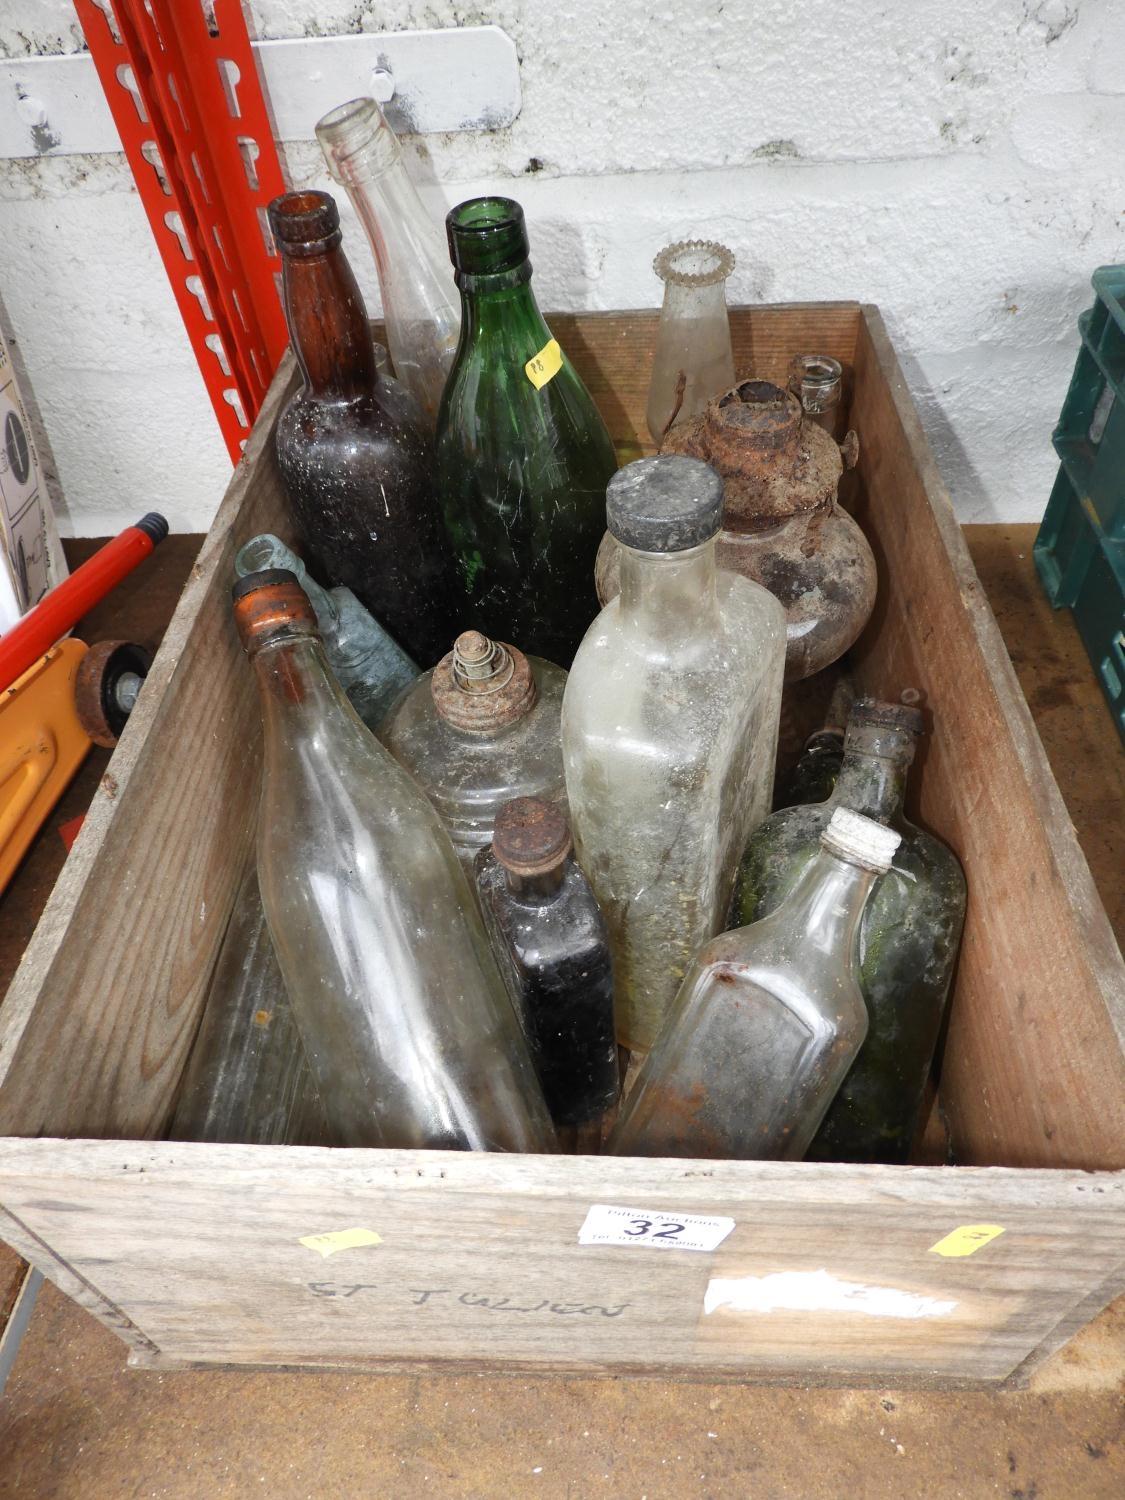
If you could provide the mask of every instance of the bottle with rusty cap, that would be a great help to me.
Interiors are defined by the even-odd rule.
[[[285,312],[302,385],[287,401],[278,418],[275,441],[282,480],[309,552],[331,584],[347,586],[410,655],[426,666],[436,660],[452,628],[456,581],[434,490],[432,451],[416,403],[399,383],[377,372],[370,329],[359,288],[341,247],[338,209],[329,194],[311,191],[282,194],[269,205],[270,224],[281,255]]]
[[[618,1155],[801,1160],[867,1034],[868,1016],[857,976],[857,943],[860,921],[876,878],[888,869],[900,837],[895,831],[845,808],[836,808],[813,856],[783,903],[770,916],[711,940],[696,956],[656,1044],[637,1076],[609,1141],[609,1151]]]
[[[533,291],[528,235],[521,206],[512,199],[484,196],[459,204],[446,217],[449,248],[463,305],[460,341],[439,414],[436,447],[441,504],[463,583],[462,612],[491,637],[516,640],[527,650],[568,667],[583,633],[598,609],[592,570],[602,529],[605,486],[617,466],[613,442],[588,390],[541,315]]]
[[[702,416],[671,428],[662,451],[681,453],[710,463],[725,480],[723,524],[718,543],[718,565],[763,585],[780,600],[787,614],[787,680],[797,680],[811,675],[837,659],[857,639],[874,606],[877,578],[874,555],[858,524],[837,504],[837,486],[845,461],[854,462],[857,447],[852,433],[841,448],[818,424],[803,415],[798,397],[766,381],[746,380],[710,403]],[[599,550],[596,582],[603,602],[617,593],[620,562],[617,547],[608,533]]]
[[[370,243],[378,274],[384,323],[396,375],[419,403],[431,434],[436,426],[438,408],[457,345],[460,321],[459,302],[439,225],[429,216],[407,171],[399,142],[375,99],[364,97],[351,100],[323,115],[314,128],[332,178],[346,189]]]
[[[364,727],[328,667],[311,606],[291,572],[275,570],[248,576],[235,585],[235,619],[257,680],[263,717],[264,761],[258,828],[258,871],[262,900],[285,985],[334,1138],[350,1146],[528,1151],[550,1150],[553,1131],[524,1036],[488,944],[473,892],[438,815],[412,778]]]
[[[556,803],[523,796],[504,803],[497,816],[491,846],[477,854],[475,872],[481,906],[500,968],[524,1025],[552,1119],[558,1129],[581,1131],[584,1140],[600,1141],[600,1129],[619,1092],[619,1068],[614,1029],[612,969],[605,924],[592,891],[572,855],[572,843],[564,810]]]
[[[467,871],[471,871],[476,854],[490,843],[499,808],[513,796],[536,797],[565,804],[565,783],[560,736],[560,712],[567,674],[554,664],[471,630],[458,635],[452,650],[402,694],[389,713],[380,733],[384,743],[427,794],[440,816]]]
[[[648,1050],[697,948],[721,928],[727,911],[739,854],[749,833],[770,809],[784,662],[784,612],[766,589],[716,567],[715,540],[720,522],[722,483],[715,471],[697,460],[665,454],[631,463],[616,474],[607,489],[607,520],[621,547],[621,591],[592,624],[575,659],[564,697],[562,731],[568,796],[577,855],[607,920],[614,962],[618,1041],[632,1050]]]
[[[740,866],[733,919],[745,925],[773,912],[799,880],[816,852],[818,839],[837,808],[848,807],[890,826],[902,838],[891,869],[878,883],[863,918],[860,937],[860,981],[871,1021],[868,1038],[808,1152],[813,1159],[906,1163],[919,1125],[919,1114],[952,983],[966,908],[966,882],[959,860],[940,839],[909,822],[903,811],[908,775],[924,720],[918,708],[860,697],[851,707],[840,770],[831,796],[817,804],[788,806],[767,819],[752,835]]]

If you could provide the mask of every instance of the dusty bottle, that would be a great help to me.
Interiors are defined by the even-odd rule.
[[[618,1041],[633,1050],[648,1049],[698,947],[722,927],[743,840],[770,809],[784,661],[785,613],[767,590],[715,567],[715,539],[720,523],[722,484],[715,472],[698,461],[672,455],[640,460],[623,468],[608,485],[606,511],[610,530],[621,545],[621,591],[593,623],[578,652],[564,695],[562,730],[568,796],[577,855],[607,920],[614,963]]]
[[[608,1146],[618,1155],[685,1156],[730,1159],[801,1159],[867,1033],[868,1018],[858,981],[856,948],[860,919],[877,875],[887,870],[900,837],[890,829],[840,807],[819,839],[819,847],[785,901],[771,916],[711,940],[697,956],[656,1043],[626,1100]]]
[[[839,361],[829,355],[799,354],[792,359],[789,370],[788,389],[799,399],[804,414],[835,438],[843,438],[844,434],[840,429],[841,401],[843,386],[843,368]]]
[[[309,550],[331,583],[348,587],[409,654],[425,666],[436,660],[452,630],[455,578],[433,490],[432,454],[415,403],[398,383],[377,374],[370,330],[359,289],[341,247],[338,211],[327,193],[309,192],[284,194],[269,205],[270,223],[282,258],[284,300],[292,347],[304,382],[280,413],[275,438],[281,476]]]
[[[498,810],[514,795],[566,801],[559,718],[567,674],[555,665],[470,630],[459,635],[451,651],[429,672],[420,677],[393,707],[380,734],[385,745],[423,789],[438,812],[466,869],[470,871],[476,854],[490,843]]]
[[[735,374],[729,320],[725,298],[725,284],[734,268],[734,255],[723,245],[709,241],[688,240],[669,245],[654,258],[653,271],[665,285],[646,414],[647,425],[655,443],[660,446],[671,427],[699,415],[708,403],[734,384]]]
[[[860,980],[870,1018],[869,1036],[809,1151],[812,1159],[907,1162],[950,989],[965,914],[966,886],[960,863],[944,843],[906,820],[902,804],[922,718],[917,708],[859,698],[851,710],[839,776],[830,798],[814,806],[790,806],[769,818],[752,836],[741,864],[734,910],[736,922],[751,923],[775,910],[802,876],[816,850],[818,839],[837,809],[845,806],[888,825],[902,837],[892,868],[879,883],[864,915],[860,937]]]
[[[703,415],[671,428],[663,451],[683,453],[712,464],[725,483],[723,526],[718,545],[719,565],[762,584],[781,601],[787,613],[787,680],[797,680],[811,675],[838,658],[857,639],[873,608],[878,580],[873,553],[859,526],[837,504],[837,486],[845,460],[853,463],[858,450],[853,433],[842,447],[814,422],[804,417],[796,397],[769,382],[746,380],[709,404]],[[617,589],[617,549],[608,535],[600,548],[596,573],[599,597],[607,601]]]
[[[605,486],[617,465],[612,441],[588,392],[541,316],[530,283],[532,271],[523,211],[514,200],[492,197],[468,200],[447,215],[449,247],[462,300],[461,338],[439,415],[437,441],[439,487],[447,528],[465,587],[462,611],[492,638],[519,641],[524,649],[567,667],[597,607],[592,569],[602,528]]]
[[[363,726],[328,668],[311,606],[291,573],[275,570],[248,576],[235,585],[235,621],[257,677],[263,715],[264,761],[258,828],[258,880],[274,948],[333,1136],[346,1145],[521,1151],[546,1151],[552,1138],[550,1122],[523,1034],[491,954],[471,889],[440,820],[414,781]]]
[[[443,390],[457,346],[460,320],[458,300],[440,230],[426,211],[407,172],[399,143],[375,100],[364,97],[347,102],[323,116],[314,128],[332,177],[345,188],[371,244],[379,279],[386,335],[396,375],[422,408],[428,430],[433,433]]]
[[[294,573],[313,606],[319,631],[333,672],[359,716],[369,728],[377,731],[394,699],[417,677],[419,668],[353,594],[351,590],[340,586],[325,590],[309,576],[302,560],[276,536],[266,533],[248,540],[234,557],[237,577],[269,569],[286,569]]]
[[[475,871],[481,905],[501,970],[525,1028],[552,1119],[557,1128],[597,1128],[617,1098],[619,1087],[618,1053],[614,1034],[612,969],[605,924],[590,887],[571,854],[571,838],[563,809],[537,798],[523,797],[506,802],[498,814],[491,847],[478,853]]]
[[[782,808],[796,804],[821,802],[830,796],[836,784],[843,757],[846,723],[856,695],[850,681],[846,676],[840,678],[831,696],[822,726],[807,738],[800,757],[780,792],[775,793],[775,807]]]
[[[323,1144],[327,1131],[322,1108],[264,920],[255,866],[252,862],[241,884],[213,974],[199,1030],[191,1052],[169,1131],[170,1139],[252,1144]]]

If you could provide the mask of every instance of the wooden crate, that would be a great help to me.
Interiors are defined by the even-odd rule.
[[[192,574],[145,689],[0,1014],[0,1235],[125,1339],[134,1364],[601,1372],[853,1383],[986,1385],[1022,1378],[1125,1285],[1125,1172],[1125,1088],[1125,980],[1119,955],[876,310],[845,303],[742,309],[733,314],[737,367],[779,379],[794,351],[830,352],[852,369],[852,420],[862,436],[858,513],[880,561],[881,598],[854,657],[861,688],[886,695],[919,687],[936,720],[916,777],[918,817],[949,840],[967,866],[971,901],[940,1086],[958,1167],[877,1167],[421,1153],[168,1143],[162,1137],[251,836],[259,727],[252,684],[230,620],[229,590],[235,545],[261,529],[288,530],[269,433],[293,370],[283,367]],[[556,316],[551,324],[588,381],[626,457],[640,450],[655,314]],[[579,1246],[578,1230],[593,1203],[732,1217],[737,1225],[715,1253]],[[1002,1225],[1004,1233],[967,1257],[944,1257],[932,1248],[958,1226]],[[323,1256],[302,1238],[360,1227],[382,1241]],[[757,1310],[732,1308],[712,1281]]]

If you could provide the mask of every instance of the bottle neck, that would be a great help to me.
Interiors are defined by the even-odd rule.
[[[725,281],[719,281],[704,287],[689,286],[670,280],[664,283],[663,312],[666,316],[687,319],[707,319],[726,314]]]
[[[258,684],[267,741],[276,743],[287,733],[313,728],[344,713],[350,719],[352,714],[348,701],[330,669],[322,642],[317,635],[294,632],[274,639],[258,648],[250,657]]]
[[[902,815],[908,775],[914,753],[914,737],[909,733],[885,725],[852,723],[847,729],[843,759],[834,791],[828,802],[833,806],[846,807],[881,822],[893,822]]]
[[[852,959],[865,904],[876,879],[876,873],[842,858],[821,847],[808,865],[785,901],[775,914],[798,939],[792,955],[798,962],[800,947],[808,947],[824,954],[838,954],[846,963]]]
[[[644,552],[622,545],[620,559],[620,609],[623,620],[649,630],[661,638],[708,625],[717,613],[715,540],[711,539],[697,547],[674,553],[656,553]]]
[[[495,332],[516,330],[528,336],[530,351],[528,359],[552,337],[540,312],[531,284],[531,264],[525,260],[521,265],[505,271],[483,274],[458,273],[456,278],[461,297],[461,336],[463,344],[487,338]]]
[[[504,867],[504,874],[508,890],[515,899],[528,904],[543,904],[557,896],[562,887],[565,878],[566,862],[564,861],[552,870],[532,876],[520,875]]]
[[[363,301],[356,279],[340,246],[322,254],[309,256],[283,255],[283,299],[291,343],[308,395],[319,400],[347,400],[370,394],[377,381],[373,343]]]

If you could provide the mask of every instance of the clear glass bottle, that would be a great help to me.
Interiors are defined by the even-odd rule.
[[[715,567],[715,539],[720,523],[723,484],[708,465],[678,456],[658,456],[626,465],[609,484],[606,510],[609,527],[621,545],[621,592],[595,620],[578,651],[563,700],[562,732],[567,788],[577,855],[607,920],[614,962],[618,1042],[632,1050],[648,1049],[698,947],[723,926],[741,846],[770,807],[785,653],[785,612],[765,589]]]
[[[358,98],[331,110],[314,127],[332,178],[345,188],[371,244],[379,279],[386,335],[396,375],[421,406],[429,432],[434,432],[441,398],[457,346],[460,323],[459,302],[439,226],[430,218],[406,169],[401,147],[374,99]]]
[[[530,1151],[550,1150],[552,1127],[521,1028],[489,948],[473,893],[437,814],[413,780],[364,727],[329,670],[311,606],[291,573],[275,570],[248,576],[235,585],[235,620],[257,678],[263,715],[264,763],[258,826],[258,870],[262,901],[287,991],[334,1138],[352,1146]]]
[[[617,466],[613,443],[589,393],[543,319],[532,291],[528,239],[521,206],[511,199],[487,197],[463,202],[446,216],[450,250],[462,299],[461,339],[440,412],[436,442],[439,485],[446,523],[465,589],[463,612],[491,637],[519,641],[524,649],[567,667],[598,607],[592,571],[603,524],[605,486]]]
[[[200,1026],[187,1065],[168,1134],[170,1139],[252,1144],[324,1144],[327,1131],[323,1109],[308,1063],[266,926],[259,893],[256,865],[252,861],[241,884],[213,974]]]
[[[813,354],[798,354],[792,359],[789,370],[788,389],[798,397],[805,415],[822,427],[834,438],[839,439],[845,435],[839,429],[841,413],[840,403],[843,385],[843,366],[832,356]]]
[[[734,911],[736,922],[751,923],[777,909],[815,856],[818,839],[838,808],[847,807],[890,826],[902,838],[889,873],[879,881],[863,919],[860,937],[860,980],[870,1019],[869,1035],[808,1153],[811,1159],[906,1163],[919,1122],[921,1105],[951,987],[966,907],[966,884],[960,863],[944,843],[905,819],[903,805],[910,767],[924,720],[916,708],[864,698],[852,704],[839,774],[830,797],[812,806],[790,806],[768,818],[752,835],[740,866]]]
[[[858,980],[856,951],[860,920],[876,877],[889,867],[900,836],[883,826],[846,809],[837,809],[814,854],[788,898],[771,916],[713,939],[697,955],[658,1040],[627,1098],[608,1146],[615,1155],[801,1160],[867,1032],[868,1017]]]
[[[434,490],[433,455],[416,403],[399,383],[378,375],[369,325],[358,286],[342,250],[337,207],[327,193],[309,192],[281,194],[269,206],[270,224],[281,255],[285,314],[303,385],[289,397],[278,418],[274,441],[282,480],[310,554],[330,583],[349,587],[406,651],[425,666],[437,659],[452,631],[458,585]]]
[[[736,264],[732,252],[717,242],[690,240],[669,245],[656,256],[652,269],[665,286],[646,413],[647,424],[654,442],[660,446],[671,427],[702,412],[708,401],[734,385],[735,375],[725,285]]]
[[[250,539],[236,552],[234,573],[240,578],[257,571],[283,568],[293,573],[313,605],[319,631],[333,672],[359,716],[370,729],[377,730],[397,696],[418,677],[418,667],[348,588],[325,589],[309,576],[303,561],[277,537],[266,532]]]
[[[535,797],[566,803],[560,732],[560,715],[567,674],[559,667],[474,631],[466,631],[432,671],[422,675],[395,703],[380,734],[385,745],[421,786],[437,810],[470,877],[476,855],[490,843],[499,809],[512,797]]]
[[[481,906],[500,967],[526,1031],[541,1084],[556,1128],[582,1130],[600,1141],[600,1129],[619,1092],[618,1052],[614,1034],[612,968],[605,923],[589,885],[571,854],[571,839],[565,813],[558,805],[528,796],[506,802],[497,816],[492,845],[477,855],[475,873]]]

